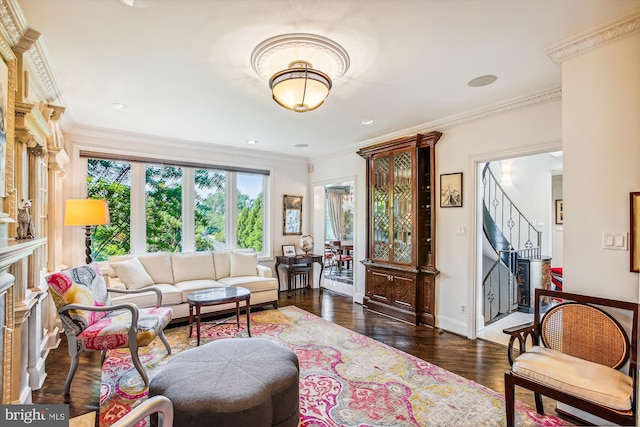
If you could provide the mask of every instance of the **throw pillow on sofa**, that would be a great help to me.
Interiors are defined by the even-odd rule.
[[[138,258],[135,257],[125,261],[110,264],[122,282],[126,285],[127,289],[140,289],[154,284],[153,280],[144,267]]]
[[[230,255],[230,277],[249,276],[255,276],[257,273],[257,253],[231,252]]]

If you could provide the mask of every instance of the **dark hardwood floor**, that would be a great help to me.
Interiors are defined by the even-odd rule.
[[[352,303],[351,299],[328,291],[321,293],[317,290],[297,290],[291,298],[287,298],[285,291],[280,293],[279,306],[294,305],[354,331],[370,337],[425,360],[501,393],[504,392],[504,372],[509,368],[505,347],[481,340],[471,340],[458,335],[422,326],[413,326],[369,311],[360,305]],[[99,353],[85,353],[81,355],[80,365],[72,385],[70,397],[64,397],[64,386],[69,365],[66,339],[64,336],[58,348],[52,351],[46,362],[47,377],[42,388],[33,392],[33,403],[68,404],[71,417],[99,410],[100,386],[101,373]],[[535,407],[533,394],[523,389],[517,389],[515,398]],[[543,397],[546,413],[554,415],[555,401]]]

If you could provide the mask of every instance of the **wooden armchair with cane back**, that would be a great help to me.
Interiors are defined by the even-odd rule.
[[[515,423],[514,402],[515,385],[534,391],[537,413],[543,414],[542,395],[619,425],[635,425],[637,409],[636,384],[639,305],[634,303],[549,290],[535,289],[534,323],[505,329],[504,332],[511,335],[508,351],[508,358],[512,368],[505,373],[505,393],[507,425],[512,427]],[[628,325],[624,327],[615,319],[614,315]]]

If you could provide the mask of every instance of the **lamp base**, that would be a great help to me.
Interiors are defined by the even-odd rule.
[[[85,260],[87,265],[92,263],[91,236],[91,226],[86,226],[85,229],[85,244],[86,248],[85,252],[86,258]]]

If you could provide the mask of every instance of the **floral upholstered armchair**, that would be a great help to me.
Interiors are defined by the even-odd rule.
[[[71,362],[65,386],[65,395],[69,395],[72,380],[78,368],[79,354],[84,351],[102,351],[101,363],[105,360],[106,350],[129,347],[133,363],[143,379],[145,386],[149,386],[149,381],[138,356],[138,347],[148,345],[158,335],[170,354],[171,349],[163,331],[173,317],[171,308],[161,307],[162,296],[159,290],[149,287],[139,290],[119,290],[107,289],[105,281],[97,263],[87,265],[51,274],[46,278],[49,289],[68,339],[68,346]],[[134,304],[128,303],[112,305],[107,292],[132,293],[148,292],[155,291],[158,297],[156,307],[140,309]]]

